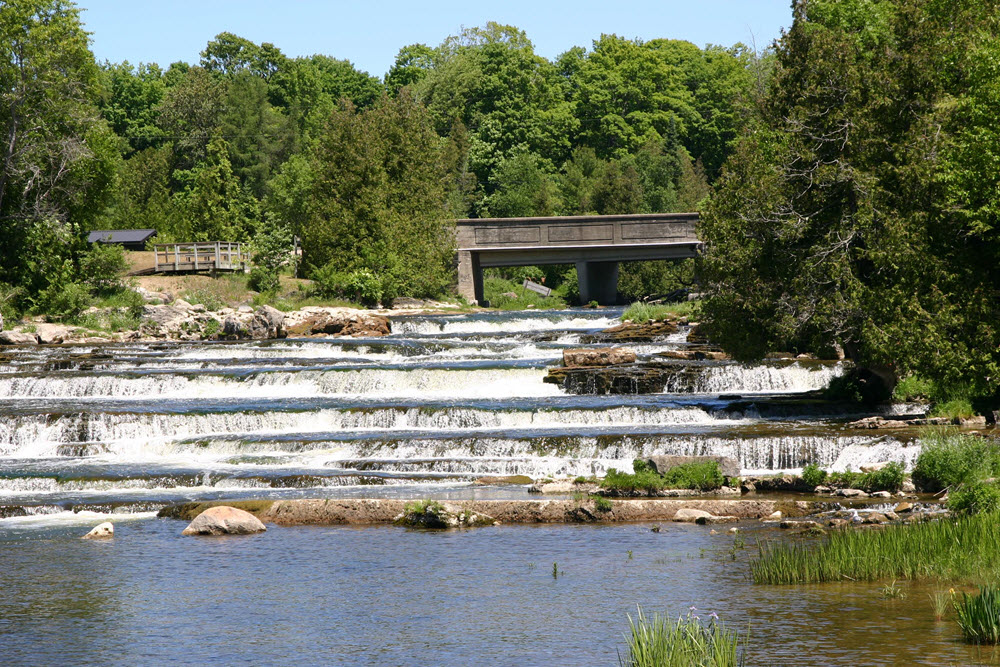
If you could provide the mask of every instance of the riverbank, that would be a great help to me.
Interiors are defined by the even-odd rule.
[[[733,517],[737,519],[760,519],[781,511],[784,516],[801,516],[810,512],[815,504],[807,501],[766,500],[664,499],[625,500],[604,500],[604,510],[593,500],[553,500],[476,500],[441,503],[448,512],[484,515],[501,524],[649,522],[674,520],[680,510],[697,510],[718,517]],[[248,511],[262,521],[284,526],[307,525],[363,525],[392,524],[403,514],[411,501],[387,499],[297,499],[266,501],[216,501],[175,505],[160,511],[159,517],[192,520],[209,507],[225,505]]]

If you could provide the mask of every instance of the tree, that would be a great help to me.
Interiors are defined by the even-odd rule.
[[[384,95],[372,108],[359,111],[348,103],[332,116],[313,153],[311,205],[308,220],[301,230],[307,275],[325,269],[342,273],[364,272],[379,282],[377,292],[385,299],[400,293],[416,296],[435,296],[451,283],[454,248],[453,227],[448,215],[446,185],[449,178],[449,165],[444,161],[444,148],[425,109],[404,90],[396,99]]]
[[[0,12],[0,172],[0,282],[29,286],[30,292],[42,289],[62,264],[82,247],[79,232],[88,228],[107,199],[113,182],[118,142],[99,115],[96,107],[98,72],[75,6],[58,0],[21,0],[4,2]]]
[[[708,248],[701,270],[710,290],[704,313],[713,336],[740,359],[754,358],[782,346],[820,350],[839,343],[855,361],[875,370],[891,384],[895,375],[916,371],[946,386],[995,397],[1000,383],[1000,330],[996,325],[998,309],[997,241],[993,198],[998,180],[994,161],[1000,136],[988,129],[999,107],[995,83],[997,3],[935,2],[928,0],[812,0],[795,4],[795,20],[776,50],[774,75],[727,164],[703,218],[702,233]]]
[[[424,44],[413,44],[401,48],[396,57],[393,65],[385,77],[385,88],[390,94],[395,95],[404,87],[415,85],[425,78],[434,65],[435,51]]]

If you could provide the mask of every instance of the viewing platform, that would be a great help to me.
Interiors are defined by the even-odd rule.
[[[189,243],[155,244],[154,249],[154,273],[241,271],[246,271],[249,257],[242,243],[222,242],[206,242],[204,243]]]

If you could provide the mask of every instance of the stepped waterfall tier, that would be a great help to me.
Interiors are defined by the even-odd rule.
[[[525,494],[524,487],[473,486],[478,478],[517,475],[531,478],[601,476],[609,469],[630,470],[633,458],[662,454],[723,455],[735,458],[746,474],[797,469],[810,462],[841,470],[888,457],[911,463],[917,448],[840,430],[837,413],[819,418],[793,407],[774,419],[766,415],[769,402],[823,387],[844,370],[839,363],[788,362],[746,366],[728,362],[675,362],[687,378],[683,390],[668,386],[654,394],[593,395],[570,393],[542,380],[566,348],[585,346],[580,339],[617,323],[617,311],[572,311],[411,316],[394,319],[391,336],[379,339],[317,338],[260,342],[116,345],[9,349],[0,368],[0,502],[6,517],[49,516],[83,510],[110,513],[148,512],[174,502],[237,498],[384,496],[514,497]],[[633,346],[642,360],[686,346],[686,327],[662,340]]]

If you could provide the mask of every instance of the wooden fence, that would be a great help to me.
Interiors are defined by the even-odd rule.
[[[242,271],[246,269],[248,258],[241,243],[219,242],[208,242],[206,243],[188,243],[158,244],[154,245],[154,272]]]

